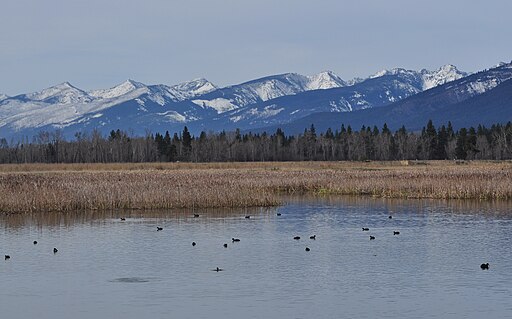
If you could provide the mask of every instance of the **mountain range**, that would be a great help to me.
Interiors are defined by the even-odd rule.
[[[149,132],[181,131],[185,124],[194,135],[202,131],[215,131],[240,129],[244,131],[271,131],[281,126],[288,133],[298,133],[313,124],[319,128],[337,128],[343,123],[347,125],[380,125],[385,122],[394,129],[403,125],[411,129],[420,129],[429,118],[444,122],[449,120],[458,126],[468,123],[485,124],[510,120],[510,96],[512,92],[506,90],[512,77],[512,64],[503,63],[496,67],[472,74],[459,71],[454,65],[446,65],[434,71],[423,70],[417,71],[398,68],[378,72],[365,79],[344,80],[332,72],[327,71],[310,76],[291,73],[270,76],[235,85],[220,88],[205,79],[199,79],[172,86],[162,85],[147,85],[130,79],[110,89],[84,91],[66,82],[40,91],[11,97],[0,95],[0,136],[12,139],[30,138],[39,132],[59,130],[67,137],[71,138],[78,132],[91,132],[95,129],[105,135],[112,130],[121,129],[135,135],[143,135]],[[475,123],[479,119],[486,123]]]

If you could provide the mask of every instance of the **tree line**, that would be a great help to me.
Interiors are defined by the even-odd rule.
[[[346,161],[381,160],[435,160],[456,159],[495,160],[512,159],[512,123],[494,125],[489,128],[482,126],[454,130],[450,122],[437,128],[430,120],[421,132],[409,132],[403,127],[393,133],[385,123],[382,128],[366,126],[354,131],[350,126],[318,133],[313,125],[301,134],[295,135],[287,135],[279,128],[274,134],[262,133],[242,133],[238,130],[231,132],[210,133],[202,132],[197,136],[193,136],[186,127],[180,133],[147,133],[144,137],[130,136],[127,132],[116,130],[104,137],[98,130],[89,134],[77,133],[73,140],[67,141],[60,131],[48,132],[41,132],[30,141],[13,142],[9,143],[5,138],[0,138],[0,163],[99,163],[122,162],[172,162],[177,161],[192,162],[265,161]]]

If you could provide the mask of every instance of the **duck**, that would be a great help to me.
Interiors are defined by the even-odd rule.
[[[232,242],[240,242],[240,239],[236,238],[232,238]]]
[[[11,258],[10,255],[6,255],[4,256],[5,260],[7,260]]]
[[[157,227],[157,231],[162,231],[163,229],[163,227]]]
[[[398,235],[401,233],[398,231],[393,231],[393,235]]]
[[[375,236],[370,236],[370,240],[375,240]]]
[[[362,231],[369,231],[369,228],[364,227],[363,226]]]
[[[482,264],[481,264],[480,268],[483,270],[488,270],[489,268],[489,263],[484,263]]]
[[[33,244],[36,245],[39,243],[37,241],[33,241]]]
[[[223,245],[224,248],[227,248],[228,246],[227,242],[226,244],[225,242]]]
[[[53,248],[53,252],[54,254],[58,252],[58,249],[57,248]]]
[[[300,236],[296,236],[292,239],[296,240],[300,240]]]
[[[309,237],[311,239],[316,240],[316,235],[313,235]]]
[[[281,213],[277,213],[276,216],[281,216],[282,214]]]
[[[121,221],[125,221],[127,219],[123,217],[120,218]]]
[[[218,271],[222,271],[224,270],[218,267],[215,267],[217,268],[212,271],[220,272]]]
[[[309,252],[311,250],[309,249],[311,248],[307,247],[306,246],[305,251]]]
[[[394,218],[390,215],[387,217],[390,219]]]
[[[252,216],[249,215],[245,216],[245,219],[250,219],[251,217]]]
[[[196,246],[196,242],[192,242],[192,246]]]
[[[197,214],[194,214],[193,217],[195,218],[197,218],[201,215]]]

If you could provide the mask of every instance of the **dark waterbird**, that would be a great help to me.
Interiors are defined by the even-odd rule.
[[[390,215],[387,217],[390,219],[394,218]]]
[[[163,227],[157,227],[157,231],[162,231],[163,229]]]
[[[306,246],[305,251],[309,252],[311,250],[309,249],[311,248],[307,247]]]
[[[192,246],[196,246],[196,242],[192,242]]]
[[[10,255],[6,255],[4,256],[5,260],[7,260],[11,258]]]
[[[250,219],[251,217],[252,216],[249,215],[245,216],[245,219]]]
[[[276,216],[281,216],[282,214],[281,213],[277,213]]]
[[[194,214],[193,217],[195,218],[197,218],[201,215],[197,214]]]
[[[398,231],[393,231],[393,235],[398,235],[401,233]]]
[[[39,243],[37,241],[33,241],[33,244],[36,245]]]
[[[375,240],[375,236],[370,236],[370,240]]]
[[[316,239],[316,235],[313,235],[308,238],[315,240]]]
[[[369,228],[364,227],[363,226],[362,231],[369,231]]]
[[[122,221],[125,221],[127,219],[123,217],[119,219]]]
[[[300,236],[296,236],[292,239],[296,240],[300,240]]]
[[[489,263],[484,263],[482,264],[481,264],[480,268],[483,270],[488,270],[489,268]]]
[[[228,246],[228,244],[226,243],[222,245],[224,246],[222,247],[227,248]]]
[[[218,272],[222,271],[224,270],[218,267],[215,267],[217,268],[212,270]]]
[[[58,252],[58,249],[57,248],[53,248],[53,252],[54,254]]]
[[[232,238],[232,242],[240,242],[240,239],[236,238]]]

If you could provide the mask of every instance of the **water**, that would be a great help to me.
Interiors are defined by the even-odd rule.
[[[279,208],[235,211],[155,212],[117,212],[4,216],[0,220],[0,254],[9,254],[12,259],[0,262],[0,307],[3,318],[142,318],[150,315],[154,318],[393,318],[512,318],[512,216],[509,203],[406,201],[344,198],[332,200],[293,199],[290,204]],[[490,270],[482,271],[479,265],[484,262],[490,262]],[[231,237],[241,238],[239,243],[231,243]],[[369,227],[371,231],[363,232],[361,227]],[[193,213],[200,213],[200,218],[193,218]],[[315,233],[317,240],[308,239]],[[370,242],[369,235],[377,237]],[[401,235],[393,236],[396,229]],[[157,232],[156,226],[165,228]]]

